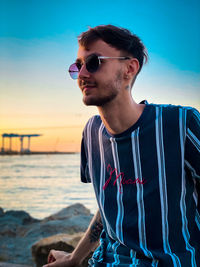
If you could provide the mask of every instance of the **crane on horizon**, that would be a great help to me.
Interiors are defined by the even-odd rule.
[[[37,137],[42,135],[40,134],[16,134],[12,133],[8,134],[9,133],[5,133],[3,134],[2,135],[2,145],[1,152],[5,153],[4,144],[4,138],[10,138],[10,147],[9,152],[12,152],[12,138],[19,137],[21,143],[21,147],[20,152],[22,153],[26,152],[24,153],[30,153],[30,138],[33,137]],[[23,148],[23,140],[26,136],[28,139],[28,148],[26,149]]]

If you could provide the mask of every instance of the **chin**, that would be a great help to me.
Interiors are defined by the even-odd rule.
[[[88,97],[84,97],[83,99],[83,103],[87,106],[97,106],[98,104],[98,100],[89,98]]]
[[[84,96],[83,99],[83,103],[88,106],[103,106],[111,102],[115,99],[116,95],[117,94],[110,94],[112,95],[102,97],[100,98],[89,96]]]

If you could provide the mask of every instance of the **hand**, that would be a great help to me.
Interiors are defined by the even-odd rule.
[[[72,255],[73,254],[62,251],[51,250],[48,256],[48,264],[43,266],[44,267],[76,267],[78,264],[73,260]]]

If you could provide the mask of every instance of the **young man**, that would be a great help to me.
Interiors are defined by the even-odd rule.
[[[100,115],[92,117],[88,122],[84,130],[81,151],[81,178],[83,182],[92,182],[99,206],[99,210],[93,219],[85,235],[73,252],[69,255],[64,252],[52,250],[49,255],[49,267],[64,266],[78,266],[91,250],[97,246],[100,236],[100,245],[96,250],[89,262],[89,266],[117,266],[126,267],[130,266],[189,267],[200,267],[200,217],[199,213],[200,161],[200,117],[198,111],[192,108],[178,106],[149,104],[145,101],[138,104],[134,101],[131,95],[132,86],[147,57],[145,49],[139,38],[127,30],[110,25],[91,28],[79,36],[79,48],[76,63],[71,65],[69,71],[72,78],[78,78],[78,83],[83,95],[83,102],[87,105],[96,105]]]

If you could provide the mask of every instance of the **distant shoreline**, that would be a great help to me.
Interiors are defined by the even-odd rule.
[[[40,151],[24,152],[11,151],[7,151],[5,152],[0,152],[0,156],[15,155],[39,155],[54,154],[79,154],[79,152],[67,152],[51,151]]]

